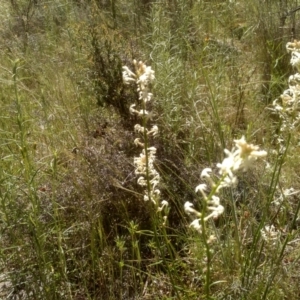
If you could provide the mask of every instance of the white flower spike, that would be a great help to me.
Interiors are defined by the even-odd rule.
[[[221,176],[216,184],[211,176],[212,170],[211,168],[205,168],[201,173],[201,179],[207,181],[211,187],[211,192],[207,195],[207,185],[203,183],[199,184],[195,189],[196,193],[200,191],[203,197],[202,201],[206,202],[204,206],[205,213],[209,212],[206,216],[194,209],[192,202],[186,202],[184,205],[184,209],[187,214],[196,216],[194,220],[189,226],[197,230],[201,233],[203,224],[205,224],[211,218],[215,219],[220,217],[224,212],[225,208],[220,203],[220,198],[216,195],[223,187],[234,187],[237,185],[238,181],[236,173],[239,170],[247,170],[257,159],[265,157],[268,153],[265,151],[259,150],[259,147],[251,144],[248,144],[243,135],[242,139],[234,140],[236,146],[230,151],[226,149],[224,151],[226,156],[222,163],[218,163],[217,166],[219,169],[219,174]]]

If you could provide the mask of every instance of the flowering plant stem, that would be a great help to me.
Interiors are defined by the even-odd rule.
[[[136,104],[132,104],[130,107],[130,113],[135,114],[142,119],[141,121],[142,125],[136,124],[134,128],[138,133],[142,133],[143,139],[142,143],[138,137],[135,141],[136,145],[143,148],[141,155],[134,158],[134,163],[136,167],[135,173],[139,176],[138,180],[138,184],[142,186],[144,190],[144,201],[150,203],[149,209],[153,232],[152,233],[154,244],[156,248],[155,253],[158,253],[158,260],[162,261],[163,265],[166,269],[173,287],[178,299],[181,299],[180,295],[177,290],[174,275],[169,266],[169,263],[166,259],[167,255],[173,260],[176,254],[169,242],[165,226],[167,221],[168,207],[168,203],[166,200],[160,201],[160,196],[159,183],[160,175],[154,167],[156,148],[149,145],[149,136],[155,136],[158,131],[157,125],[153,125],[151,129],[147,128],[149,117],[147,110],[147,103],[152,100],[152,93],[149,92],[149,85],[155,78],[153,70],[142,62],[138,62],[134,60],[135,73],[125,66],[123,68],[123,80],[125,84],[129,84],[135,82],[139,96],[141,110],[135,110]]]
[[[202,237],[206,252],[206,266],[205,285],[205,291],[206,299],[210,299],[210,293],[211,277],[211,273],[210,269],[211,263],[211,253],[210,246],[208,242],[208,239],[206,227],[206,223],[204,219],[205,218],[201,218],[202,233]],[[206,211],[206,206],[208,205],[203,205],[203,211],[202,209],[203,215],[204,215]]]
[[[158,249],[161,254],[163,261],[168,273],[171,282],[173,287],[175,288],[175,292],[177,296],[177,299],[181,299],[180,295],[177,291],[173,276],[168,263],[165,258],[165,254],[160,244],[159,231],[158,227],[160,223],[159,220],[159,216],[156,212],[159,205],[156,201],[152,201],[151,197],[151,193],[152,189],[151,190],[150,175],[149,168],[148,141],[148,137],[147,132],[148,131],[144,130],[143,134],[144,142],[145,157],[146,165],[146,174],[147,188],[147,192],[149,199],[149,203],[155,202],[155,207],[153,211],[152,218],[153,228],[153,232],[155,240],[155,243]],[[163,231],[163,236],[166,242],[167,248],[170,255],[173,259],[174,253],[170,247],[168,240],[166,231],[163,225],[164,230]],[[144,101],[142,101],[143,105],[142,109],[143,109],[142,122],[144,129],[147,125],[147,117],[145,113],[146,109],[146,105]]]
[[[240,265],[242,261],[241,248],[241,244],[239,230],[239,224],[238,219],[236,206],[235,201],[233,195],[233,191],[231,187],[231,203],[233,215],[234,227],[235,246],[235,250],[236,259],[239,265]]]
[[[147,188],[147,192],[149,199],[150,204],[152,202],[151,195],[151,189],[150,178],[149,165],[149,161],[148,146],[148,138],[147,131],[145,130],[143,131],[144,145],[146,169],[146,174]],[[147,117],[145,113],[146,109],[146,105],[145,101],[142,101],[143,108],[142,106],[143,113],[142,118],[143,127],[146,128],[147,124]]]

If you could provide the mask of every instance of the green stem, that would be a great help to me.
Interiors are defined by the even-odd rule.
[[[241,243],[239,233],[239,229],[237,211],[236,206],[233,195],[232,190],[231,188],[231,200],[233,215],[234,227],[235,227],[234,231],[236,247],[236,257],[239,265],[242,261],[241,252]]]
[[[155,201],[155,206],[154,210],[152,209],[153,214],[151,214],[153,226],[154,232],[153,230],[155,242],[160,254],[163,261],[164,266],[165,266],[170,279],[172,285],[175,291],[177,298],[177,299],[181,299],[180,295],[176,287],[174,279],[168,263],[165,258],[165,254],[160,244],[159,233],[158,220],[157,209],[159,205],[160,204]],[[147,115],[145,114],[146,110],[146,103],[142,98],[142,107],[143,111],[142,122],[144,130],[143,134],[144,140],[145,161],[146,165],[146,174],[147,188],[147,192],[150,204],[151,202],[153,203],[151,195],[152,187],[151,189],[150,177],[149,166],[148,143],[148,137],[146,129],[147,125]],[[173,253],[170,250],[168,242],[167,243],[167,248],[171,255]]]
[[[206,199],[202,202],[205,204],[203,204],[201,220],[202,239],[205,247],[206,255],[206,265],[205,280],[205,284],[204,286],[206,299],[210,299],[210,292],[211,272],[211,256],[210,247],[208,241],[207,233],[206,222],[204,219],[204,216],[207,210],[207,203],[208,199]]]
[[[152,201],[151,196],[151,186],[150,182],[149,165],[148,144],[148,137],[146,129],[147,123],[147,117],[145,113],[146,109],[146,104],[144,100],[142,100],[142,104],[143,114],[142,122],[144,130],[143,134],[144,142],[144,147],[146,162],[146,172],[147,190],[148,198],[151,204]],[[155,205],[158,206],[158,204]]]

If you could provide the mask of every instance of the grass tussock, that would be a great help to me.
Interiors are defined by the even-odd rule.
[[[296,20],[299,1],[149,1],[7,0],[0,3],[0,101],[0,299],[277,299],[299,299],[299,193],[300,189],[298,160],[299,154],[299,42],[295,41],[300,33]]]

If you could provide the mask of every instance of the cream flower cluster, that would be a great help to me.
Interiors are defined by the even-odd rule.
[[[252,166],[254,161],[267,155],[267,151],[259,150],[258,146],[247,143],[244,137],[238,140],[234,140],[236,146],[230,151],[226,149],[225,150],[226,157],[223,162],[216,165],[219,170],[219,179],[215,182],[211,176],[212,169],[208,168],[203,169],[200,178],[207,183],[199,184],[194,191],[200,192],[204,201],[205,213],[209,213],[206,216],[194,209],[192,203],[188,202],[185,203],[184,208],[186,213],[195,217],[190,226],[202,233],[202,224],[211,218],[216,219],[224,212],[224,208],[220,203],[220,199],[217,195],[220,190],[225,187],[234,187],[237,185],[238,181],[236,173],[239,170],[245,171]],[[206,192],[210,190],[209,194]]]
[[[273,107],[271,110],[279,116],[281,120],[281,125],[280,132],[290,131],[296,129],[300,124],[300,113],[299,115],[300,105],[299,101],[300,99],[300,73],[295,74],[290,76],[288,80],[289,88],[283,92],[281,96],[273,102]],[[291,53],[291,59],[290,63],[297,69],[297,72],[300,72],[300,42],[295,40],[294,42],[290,42],[286,44],[287,51]],[[279,142],[283,138],[279,137]]]
[[[224,179],[222,183],[222,187],[231,186],[235,186],[237,183],[237,179],[233,172],[240,170],[245,171],[252,166],[254,161],[267,155],[267,151],[259,150],[259,147],[252,144],[247,143],[243,135],[242,138],[238,140],[234,140],[235,145],[234,150],[230,151],[226,149],[224,151],[227,156],[222,163],[218,163],[217,166],[219,169],[219,173]]]
[[[158,125],[153,125],[150,129],[146,128],[146,123],[148,120],[149,113],[146,109],[147,103],[151,101],[154,95],[150,91],[150,84],[154,81],[155,77],[154,72],[150,66],[146,66],[143,62],[134,60],[133,63],[135,68],[135,72],[133,72],[126,66],[123,67],[122,75],[124,84],[131,84],[133,81],[137,86],[137,91],[139,95],[140,105],[139,105],[141,109],[136,109],[137,104],[132,104],[129,109],[131,114],[137,115],[139,117],[143,118],[143,126],[137,123],[134,127],[135,132],[141,135],[141,137],[135,139],[134,144],[142,149],[140,156],[134,158],[135,173],[138,177],[137,183],[144,188],[144,201],[152,201],[156,206],[158,211],[162,211],[169,206],[166,200],[160,201],[160,191],[158,187],[160,180],[160,175],[154,167],[154,162],[156,158],[156,148],[148,145],[148,137],[155,137],[158,133]]]
[[[291,62],[292,66],[296,67],[298,72],[300,72],[300,42],[296,40],[293,41],[295,42],[288,42],[286,46],[287,51],[290,52],[291,52]]]
[[[277,242],[279,242],[280,236],[280,232],[273,226],[275,225],[268,226],[270,225],[266,225],[265,227],[260,230],[261,234],[262,237],[265,242],[271,245],[276,245]]]

